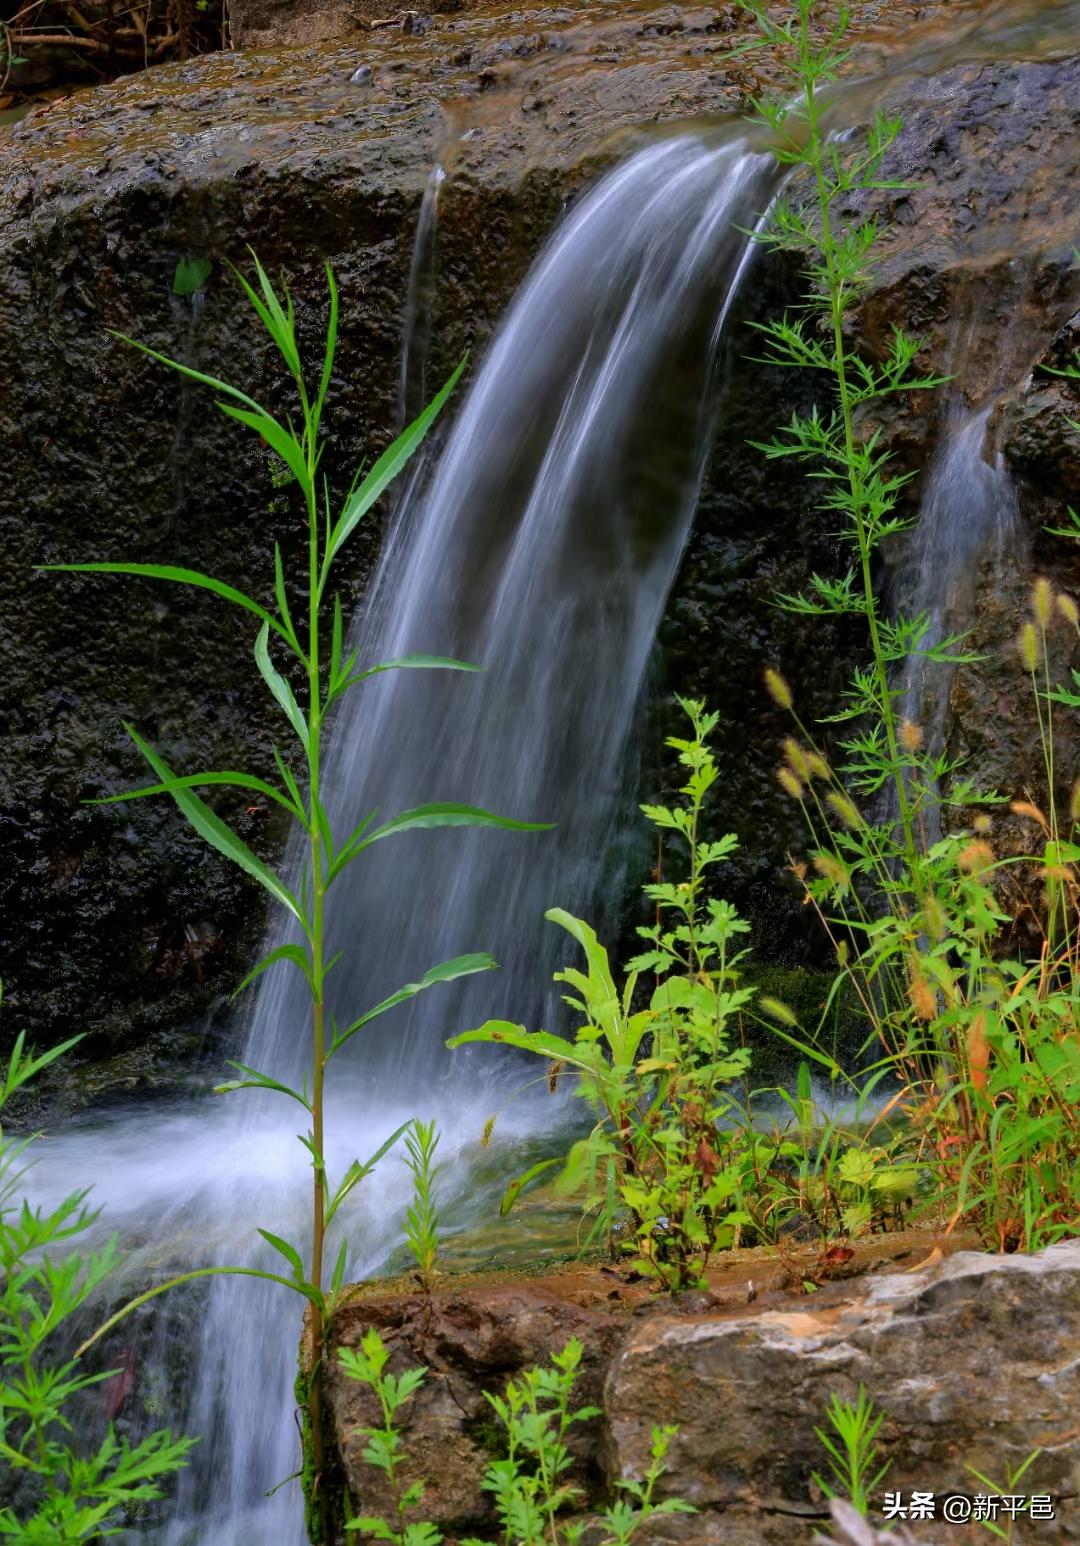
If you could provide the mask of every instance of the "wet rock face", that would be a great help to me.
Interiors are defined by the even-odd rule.
[[[618,1478],[640,1478],[647,1467],[653,1425],[678,1424],[662,1492],[692,1503],[699,1513],[661,1521],[645,1535],[650,1543],[740,1546],[805,1546],[829,1508],[812,1478],[827,1458],[816,1435],[832,1395],[854,1402],[861,1384],[884,1418],[877,1439],[890,1471],[881,1491],[968,1495],[984,1490],[966,1468],[970,1465],[1009,1492],[1008,1477],[1036,1448],[1044,1451],[1024,1479],[1024,1493],[1053,1495],[1056,1520],[1025,1524],[1025,1539],[1061,1542],[1080,1539],[1080,1385],[1075,1374],[1080,1327],[1080,1246],[1069,1242],[1030,1258],[963,1253],[916,1271],[884,1273],[833,1286],[783,1307],[726,1309],[688,1303],[678,1314],[664,1301],[628,1309],[605,1299],[598,1274],[595,1293],[569,1296],[558,1278],[514,1285],[464,1284],[441,1293],[429,1315],[415,1294],[357,1302],[334,1323],[338,1344],[351,1347],[374,1325],[392,1350],[395,1372],[422,1361],[430,1372],[403,1421],[410,1471],[429,1482],[423,1512],[453,1539],[491,1526],[488,1505],[475,1486],[497,1439],[484,1419],[483,1389],[501,1391],[507,1379],[580,1337],[587,1351],[578,1397],[602,1408],[602,1417],[577,1430],[574,1479],[587,1490],[583,1511],[602,1505]],[[374,1420],[367,1394],[333,1367],[329,1395],[339,1453],[353,1498],[363,1512],[384,1507],[381,1483],[363,1457],[357,1428]],[[911,1539],[929,1543],[978,1540],[980,1526],[943,1525],[911,1522]]]
[[[209,400],[109,334],[120,331],[284,406],[274,360],[258,339],[224,267],[252,246],[293,284],[308,356],[316,355],[326,307],[322,263],[332,261],[343,293],[342,342],[328,410],[335,487],[384,444],[395,423],[403,306],[419,202],[433,164],[444,160],[428,384],[447,374],[469,343],[478,355],[564,205],[650,125],[727,116],[774,80],[768,56],[727,57],[745,19],[738,6],[684,7],[629,3],[468,13],[274,54],[225,55],[163,68],[45,109],[5,133],[0,161],[0,426],[10,498],[0,502],[0,738],[0,965],[7,991],[5,1034],[23,1025],[41,1041],[86,1031],[93,1086],[142,1083],[167,1055],[193,1056],[225,1018],[226,994],[251,962],[264,917],[260,894],[192,836],[170,804],[84,805],[142,779],[122,726],[130,720],[182,768],[249,765],[267,772],[276,727],[254,670],[246,618],[201,596],[132,581],[37,574],[36,565],[67,560],[185,561],[270,599],[273,536],[295,557],[300,520],[271,486],[267,459]],[[996,297],[1016,239],[1032,276],[1021,333],[1032,358],[1076,308],[1063,305],[1067,215],[1043,164],[1065,165],[1078,75],[1047,23],[1032,61],[1030,36],[978,28],[986,7],[973,4],[859,6],[857,66],[913,107],[897,156],[929,189],[892,202],[899,223],[861,325],[871,348],[911,309],[941,361],[958,293]],[[808,568],[837,569],[844,561],[795,478],[763,463],[744,441],[811,400],[812,385],[745,366],[746,330],[730,347],[731,389],[696,528],[662,635],[667,684],[707,697],[725,714],[728,806],[718,819],[743,835],[747,860],[731,880],[764,930],[764,950],[798,959],[806,943],[774,874],[797,830],[772,793],[773,740],[756,684],[766,661],[782,665],[814,711],[830,706],[859,639],[799,628],[768,605],[776,589],[797,590]],[[938,432],[932,406],[902,403],[886,427],[912,467]],[[260,852],[278,854],[284,834],[259,804],[222,798],[220,809]],[[774,313],[798,292],[795,273],[763,264],[747,309]],[[361,597],[379,539],[373,526],[343,577],[349,603]],[[192,298],[171,293],[180,258],[212,262],[206,287]],[[921,18],[917,61],[891,63],[917,12]],[[993,186],[971,220],[971,197],[988,165]],[[994,240],[973,264],[971,242],[990,230]],[[645,780],[658,787],[668,774],[657,756]],[[999,47],[1014,48],[1022,62],[991,62]],[[866,105],[855,91],[844,111],[856,118]],[[995,298],[980,337],[995,333]]]

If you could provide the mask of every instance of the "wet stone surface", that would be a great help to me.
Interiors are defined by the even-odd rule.
[[[328,410],[334,487],[386,443],[396,419],[402,316],[420,200],[436,159],[444,163],[428,382],[441,379],[470,344],[479,359],[509,298],[564,207],[618,154],[677,123],[725,122],[771,79],[769,59],[729,59],[739,9],[636,3],[439,16],[423,29],[165,67],[39,111],[4,134],[0,159],[0,419],[11,498],[0,505],[0,666],[6,686],[0,711],[0,961],[6,985],[5,1035],[24,1025],[40,1041],[86,1031],[87,1084],[69,1098],[147,1086],[206,1055],[219,1067],[229,992],[251,961],[264,921],[259,895],[192,835],[169,803],[109,808],[83,804],[142,777],[121,725],[129,719],[178,767],[269,766],[273,722],[254,668],[244,615],[150,584],[36,573],[41,563],[112,558],[185,561],[270,599],[273,535],[295,556],[300,523],[270,484],[267,456],[215,412],[211,401],[109,335],[116,329],[283,405],[272,358],[256,339],[224,267],[252,246],[294,285],[305,347],[314,355],[324,315],[323,262],[333,262],[344,298],[341,349]],[[1004,415],[1028,525],[1040,523],[1080,465],[1059,389],[1020,386],[1031,365],[1073,314],[1069,188],[1075,181],[1078,62],[1065,56],[1069,5],[1032,31],[1030,6],[861,7],[854,69],[870,74],[872,91],[853,86],[837,111],[857,119],[883,90],[908,123],[892,158],[923,189],[891,198],[884,264],[858,324],[869,349],[881,349],[893,322],[909,322],[926,337],[928,363],[946,370],[957,317],[971,306],[971,393],[998,387],[1019,406]],[[745,859],[724,880],[760,927],[763,954],[794,963],[807,958],[807,932],[776,869],[797,833],[774,793],[774,723],[756,685],[765,662],[781,664],[813,713],[831,706],[859,639],[797,625],[769,605],[776,589],[797,590],[811,568],[837,573],[846,558],[793,476],[764,464],[744,441],[811,400],[811,384],[745,365],[751,335],[732,332],[728,390],[699,516],[663,625],[657,683],[707,697],[724,715],[727,804],[716,819],[744,837]],[[938,406],[925,401],[897,401],[883,427],[908,468],[921,468],[941,429]],[[1009,714],[976,767],[1022,783],[1028,741]],[[282,830],[260,805],[223,797],[219,808],[259,852],[280,853]],[[773,315],[798,292],[794,270],[762,262],[743,311]],[[658,747],[671,718],[662,700],[646,731],[643,780],[651,794],[670,777]],[[956,743],[979,751],[984,698],[956,683]],[[359,601],[379,542],[375,525],[355,552],[345,600]],[[181,258],[213,263],[205,289],[186,299],[170,293]],[[1016,610],[986,601],[985,637],[1005,640]],[[1007,378],[992,381],[1006,317],[1015,323]],[[997,665],[996,701],[1011,702],[1013,664]],[[1071,560],[1056,546],[1047,555],[1065,580]]]

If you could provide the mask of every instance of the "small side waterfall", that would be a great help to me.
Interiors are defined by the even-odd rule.
[[[432,293],[435,281],[439,191],[445,178],[445,168],[439,163],[432,170],[421,202],[408,281],[403,334],[399,395],[399,409],[402,423],[408,423],[420,413],[427,400],[427,362],[431,335]]]
[[[979,579],[1000,573],[1020,526],[1016,491],[1001,454],[987,450],[988,427],[995,403],[993,399],[973,410],[954,400],[947,417],[944,434],[928,475],[919,517],[894,582],[896,610],[906,617],[925,616],[929,626],[920,648],[924,652],[940,646],[945,639],[965,632],[972,623]],[[901,701],[901,714],[921,727],[926,748],[933,756],[941,753],[946,741],[949,698],[955,667],[917,655],[910,663]],[[932,842],[940,833],[936,831],[926,834]]]
[[[740,140],[710,145],[688,135],[653,144],[606,177],[564,222],[531,272],[483,363],[426,490],[413,486],[396,519],[356,639],[365,663],[418,651],[453,655],[480,663],[484,674],[391,671],[355,694],[334,729],[328,766],[331,820],[343,832],[375,806],[386,816],[427,799],[461,800],[557,825],[546,835],[464,832],[414,834],[372,850],[372,862],[347,871],[334,898],[335,948],[348,951],[333,977],[337,1012],[350,1018],[438,961],[467,950],[491,950],[503,969],[416,998],[334,1068],[328,1114],[332,1168],[369,1153],[408,1116],[437,1116],[448,1160],[474,1139],[512,1069],[444,1051],[446,1035],[493,1015],[550,1026],[560,1014],[549,980],[565,949],[541,914],[555,902],[601,921],[601,899],[619,894],[620,830],[634,712],[659,621],[693,515],[711,437],[725,322],[753,249],[743,233],[769,201],[773,164]],[[296,1484],[269,1493],[297,1467],[291,1384],[300,1312],[288,1293],[247,1280],[216,1280],[201,1328],[197,1389],[185,1426],[204,1435],[166,1537],[171,1546],[297,1546],[303,1538]],[[255,1224],[301,1239],[310,1178],[287,1101],[245,1093],[214,1113],[200,1142],[218,1166],[173,1206],[161,1229],[181,1231],[206,1218],[221,1226],[211,1259],[266,1263]],[[264,977],[244,1059],[275,1076],[300,1081],[306,1057],[307,1001],[277,969]],[[399,1235],[404,1188],[401,1165],[383,1164],[346,1221],[353,1276],[376,1270]],[[411,290],[418,292],[433,230],[439,179],[433,178],[425,200]],[[527,1132],[561,1119],[559,1101],[539,1100],[509,1118]],[[453,1167],[454,1185],[469,1187],[461,1165]]]

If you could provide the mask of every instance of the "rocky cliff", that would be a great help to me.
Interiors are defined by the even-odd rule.
[[[141,776],[120,722],[130,719],[182,767],[267,763],[270,729],[242,619],[194,597],[118,580],[38,574],[46,562],[111,558],[184,561],[269,595],[273,536],[290,525],[265,461],[208,400],[115,338],[121,332],[276,399],[272,362],[255,337],[227,269],[252,247],[294,286],[305,340],[315,352],[324,315],[323,263],[333,263],[343,293],[342,345],[328,409],[337,485],[386,441],[395,423],[403,309],[419,204],[434,163],[443,163],[430,380],[449,369],[468,344],[480,356],[508,299],[565,205],[621,152],[674,124],[724,122],[772,81],[769,57],[732,55],[746,19],[739,5],[677,6],[635,2],[422,16],[348,39],[171,65],[52,105],[3,132],[0,181],[0,432],[7,456],[0,573],[0,965],[8,992],[7,1033],[24,1024],[40,1040],[85,1030],[90,1086],[142,1083],[158,1065],[203,1049],[264,925],[252,888],[195,840],[169,803],[103,809],[82,803]],[[1025,481],[1024,510],[1034,526],[1080,478],[1069,391],[1029,372],[1075,311],[1069,188],[1076,185],[1080,71],[1075,5],[878,3],[857,6],[857,46],[836,112],[854,122],[884,98],[907,123],[892,159],[912,189],[888,195],[885,258],[858,321],[868,349],[879,348],[895,320],[924,333],[928,360],[947,370],[956,356],[957,317],[965,318],[964,385],[972,395],[1001,390],[1009,453]],[[771,609],[772,594],[843,560],[801,484],[763,465],[744,441],[809,397],[810,387],[742,363],[734,353],[714,463],[661,638],[668,683],[707,696],[725,715],[729,806],[720,819],[741,829],[749,858],[736,880],[773,956],[798,958],[803,945],[776,869],[794,835],[773,793],[773,726],[756,689],[764,661],[780,660],[813,712],[832,701],[858,640],[809,632]],[[988,747],[981,697],[958,684],[956,732],[982,770],[1018,784],[1027,765],[1026,732],[1007,729]],[[940,429],[935,403],[903,401],[884,427],[909,469],[924,467]],[[798,293],[794,272],[763,263],[745,309],[772,313]],[[283,835],[259,806],[226,801],[221,808],[254,845],[274,854]],[[1066,579],[1072,559],[1041,536],[1016,572],[1017,596],[1042,558]],[[173,294],[177,263],[188,257],[213,265],[197,295]],[[1003,643],[1014,623],[1011,603],[986,612],[985,640]],[[357,601],[379,537],[374,527],[349,583]],[[1006,706],[1016,678],[1010,664],[994,690]]]

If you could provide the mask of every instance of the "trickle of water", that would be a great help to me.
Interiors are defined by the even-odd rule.
[[[599,895],[618,891],[619,813],[635,702],[692,515],[707,453],[722,328],[752,248],[735,226],[751,224],[768,201],[772,163],[740,142],[714,145],[684,136],[652,146],[609,175],[565,220],[521,289],[463,405],[429,487],[407,500],[388,542],[357,639],[365,663],[419,651],[453,655],[483,665],[483,675],[391,671],[354,696],[333,730],[327,775],[334,829],[345,833],[373,806],[386,816],[426,800],[458,800],[556,824],[554,832],[532,835],[459,831],[411,835],[372,849],[372,863],[346,872],[335,898],[335,1010],[350,1018],[438,961],[469,950],[492,950],[502,970],[420,996],[335,1067],[329,1127],[337,1165],[370,1152],[405,1114],[435,1115],[458,1146],[479,1126],[519,1071],[444,1052],[444,1037],[492,1015],[550,1026],[561,1008],[546,986],[567,949],[541,915],[554,903],[596,916]],[[297,1464],[291,1386],[299,1314],[287,1295],[219,1279],[203,1322],[198,1390],[187,1426],[208,1436],[182,1491],[169,1543],[303,1540],[295,1486],[264,1498]],[[235,1221],[227,1257],[250,1252],[254,1224],[295,1216],[298,1238],[310,1180],[284,1102],[253,1097],[235,1116],[252,1161],[239,1185],[231,1166],[213,1186],[212,1208]],[[300,1079],[305,1060],[307,1006],[286,977],[266,976],[244,1059],[280,1078]],[[350,1221],[350,1272],[373,1271],[397,1236],[404,1193],[400,1167],[382,1167]],[[559,1119],[559,1106],[547,1101],[515,1119],[532,1127]],[[438,185],[433,179],[422,218],[434,222]]]
[[[427,362],[430,343],[433,293],[435,281],[439,191],[445,179],[445,169],[439,164],[432,169],[421,203],[408,281],[404,322],[399,394],[399,414],[403,425],[410,422],[420,413],[427,400]]]
[[[925,654],[953,636],[962,634],[972,625],[978,586],[1002,571],[1019,529],[1018,496],[1002,455],[987,447],[987,429],[994,405],[992,400],[973,410],[958,401],[952,404],[940,446],[929,471],[920,513],[895,581],[897,612],[907,617],[925,616],[928,625],[918,653],[909,663],[900,706],[902,716],[921,726],[926,750],[936,756],[945,746],[950,688],[956,668],[946,661],[929,661]]]

